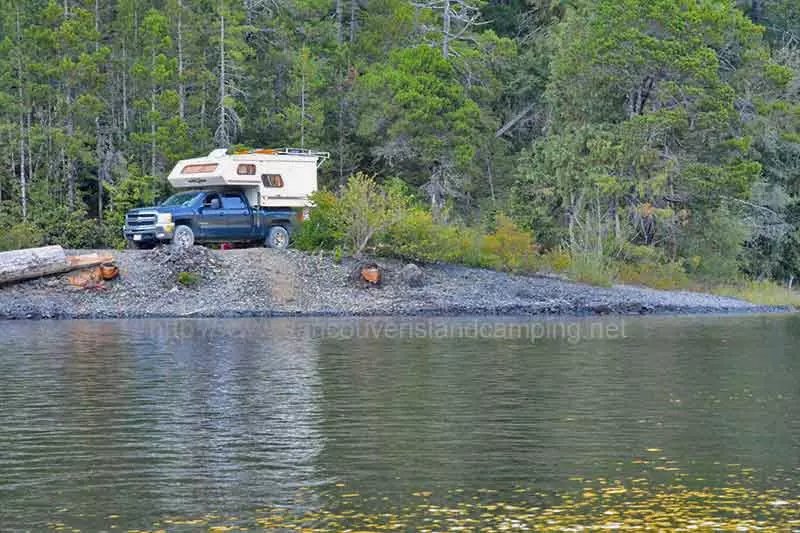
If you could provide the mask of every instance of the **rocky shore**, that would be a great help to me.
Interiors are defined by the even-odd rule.
[[[559,315],[691,313],[739,313],[785,311],[789,309],[758,306],[736,299],[690,292],[672,292],[629,286],[602,288],[573,283],[555,277],[514,275],[453,265],[427,265],[411,266],[396,260],[377,260],[385,276],[380,287],[366,287],[350,280],[350,275],[357,263],[351,259],[338,262],[326,255],[258,248],[219,251],[196,247],[183,251],[162,248],[148,251],[112,251],[121,273],[119,278],[100,287],[80,288],[71,286],[66,276],[56,276],[0,287],[0,319],[138,318],[177,317],[437,315]]]

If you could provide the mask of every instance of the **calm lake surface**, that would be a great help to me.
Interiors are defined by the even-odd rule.
[[[88,531],[141,530],[249,530],[476,531],[588,527],[761,527],[800,528],[800,315],[543,320],[499,319],[305,319],[98,321],[0,323],[0,531],[63,529]]]

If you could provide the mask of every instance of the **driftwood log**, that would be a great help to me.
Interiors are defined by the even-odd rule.
[[[113,256],[101,256],[96,253],[78,256],[67,256],[61,246],[49,246],[45,247],[19,250],[0,253],[0,285],[86,268],[95,267],[103,264],[113,262]]]

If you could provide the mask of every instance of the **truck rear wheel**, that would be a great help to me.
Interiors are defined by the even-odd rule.
[[[270,248],[281,249],[287,248],[289,244],[289,234],[285,227],[279,226],[272,226],[266,240],[266,246]]]
[[[184,225],[180,225],[175,228],[172,241],[173,246],[179,249],[189,248],[193,246],[195,241],[195,236],[192,229],[188,226]]]

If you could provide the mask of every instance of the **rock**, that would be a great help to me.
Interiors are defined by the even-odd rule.
[[[409,263],[404,266],[399,273],[399,279],[409,287],[422,287],[424,284],[424,272],[420,267],[412,263]]]

